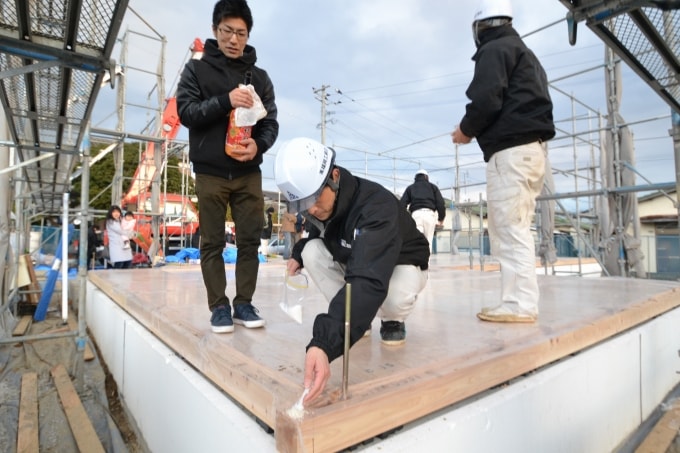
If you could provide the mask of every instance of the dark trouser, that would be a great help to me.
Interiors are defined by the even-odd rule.
[[[255,290],[259,265],[257,248],[260,244],[260,237],[263,226],[263,214],[264,204],[261,172],[255,172],[236,179],[230,180],[214,176],[201,174],[196,174],[196,191],[199,201],[199,219],[201,239],[200,253],[202,274],[208,297],[208,305],[211,312],[217,305],[230,304],[226,294],[226,272],[222,254],[225,246],[225,226],[227,206],[231,206],[231,212],[235,227],[236,243],[238,248],[235,269],[236,293],[233,304],[250,303]]]
[[[131,266],[131,261],[121,261],[113,263],[113,268],[116,269],[129,269]]]

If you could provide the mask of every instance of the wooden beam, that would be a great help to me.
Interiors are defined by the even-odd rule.
[[[65,368],[63,364],[57,364],[51,371],[59,396],[77,445],[80,452],[95,453],[106,453],[88,416]]]
[[[635,453],[651,453],[666,452],[680,430],[680,400],[675,400],[674,404],[670,407],[635,451]]]
[[[40,300],[41,291],[42,289],[40,285],[32,263],[32,259],[30,255],[23,255],[20,257],[20,261],[23,262],[28,272],[30,278],[30,282],[28,288],[31,292],[27,293],[28,301],[32,304],[37,305]]]
[[[296,420],[286,416],[285,412],[277,414],[276,437],[278,450],[288,452],[325,452],[338,451],[352,446],[501,384],[506,381],[593,345],[603,337],[609,338],[664,311],[674,308],[680,303],[680,290],[672,289],[649,300],[632,306],[628,309],[555,337],[551,341],[532,344],[510,343],[494,351],[487,351],[466,363],[459,358],[447,359],[443,356],[441,360],[424,364],[350,386],[350,399],[342,401],[337,392],[324,401],[315,403],[315,407],[307,409],[303,418]],[[490,324],[485,326],[502,330],[508,326]]]
[[[19,322],[12,332],[12,336],[22,336],[26,334],[30,327],[32,322],[32,316],[22,316]]]
[[[49,329],[43,332],[43,334],[51,335],[52,334],[62,333],[69,332],[71,329],[66,325],[60,325],[62,326],[55,327],[51,329]]]
[[[38,401],[37,378],[37,373],[33,372],[27,372],[22,377],[21,392],[19,414],[19,421],[17,437],[17,453],[38,453],[39,449]]]

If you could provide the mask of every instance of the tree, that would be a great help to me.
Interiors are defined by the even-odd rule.
[[[90,168],[89,208],[96,210],[108,210],[111,205],[111,185],[115,171],[113,153],[110,153]],[[140,149],[140,143],[124,143],[123,184],[123,193],[127,192],[139,163]],[[175,156],[168,158],[167,179],[167,193],[181,193],[181,174],[179,169],[180,159]],[[79,177],[73,182],[70,200],[70,206],[77,209],[80,205],[82,181]],[[90,153],[94,157],[107,146],[104,144],[93,144]],[[188,196],[193,196],[195,192],[194,180],[189,178]]]

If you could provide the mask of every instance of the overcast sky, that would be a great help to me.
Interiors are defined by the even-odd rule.
[[[338,152],[338,163],[356,174],[379,182],[400,195],[418,169],[424,167],[448,199],[458,176],[462,200],[477,200],[484,191],[484,165],[481,152],[475,143],[458,147],[459,174],[455,172],[456,149],[448,136],[463,115],[467,101],[465,91],[472,77],[474,47],[470,25],[477,2],[468,0],[425,1],[419,0],[327,0],[322,2],[310,0],[250,0],[254,26],[248,43],[257,49],[258,65],[268,72],[275,86],[280,126],[278,143],[266,154],[263,169],[266,190],[274,190],[273,164],[278,145],[288,139],[302,135],[321,140],[321,104],[315,91],[327,86],[326,142]],[[581,144],[575,147],[569,133],[598,129],[598,117],[582,104],[606,115],[604,44],[581,23],[576,46],[569,46],[565,21],[526,37],[525,42],[539,57],[556,89],[550,91],[555,105],[554,114],[560,133],[549,145],[558,193],[589,189],[588,180],[562,174],[589,165],[592,155],[597,159],[597,149]],[[167,42],[164,65],[167,95],[172,94],[194,38],[212,38],[211,21],[214,1],[130,0],[129,6],[147,22],[147,26],[129,9],[121,32],[131,31],[127,59],[127,103],[154,106],[154,78],[143,71],[155,72],[160,64],[160,41],[147,36],[163,36]],[[636,169],[650,182],[674,182],[673,143],[668,132],[671,126],[670,108],[628,68],[624,66],[621,114],[626,121],[635,123]],[[514,26],[523,36],[564,18],[567,10],[558,0],[514,0]],[[92,123],[98,127],[115,129],[115,91],[104,87],[100,94]],[[129,106],[126,110],[126,131],[138,133],[151,118],[150,111]],[[112,57],[121,61],[121,47],[117,45]],[[183,129],[178,138],[188,137]],[[638,185],[647,183],[638,177]]]

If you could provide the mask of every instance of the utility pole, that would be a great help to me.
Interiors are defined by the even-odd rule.
[[[459,145],[455,143],[455,185],[452,203],[452,211],[450,243],[450,253],[456,255],[460,253],[456,244],[461,228],[459,207],[460,199],[460,177],[459,154]]]
[[[326,119],[327,111],[326,113],[327,97],[326,91],[330,86],[328,85],[323,85],[318,89],[313,88],[313,90],[318,99],[321,103],[321,121],[320,125],[321,131],[321,143],[325,145],[326,141]]]

